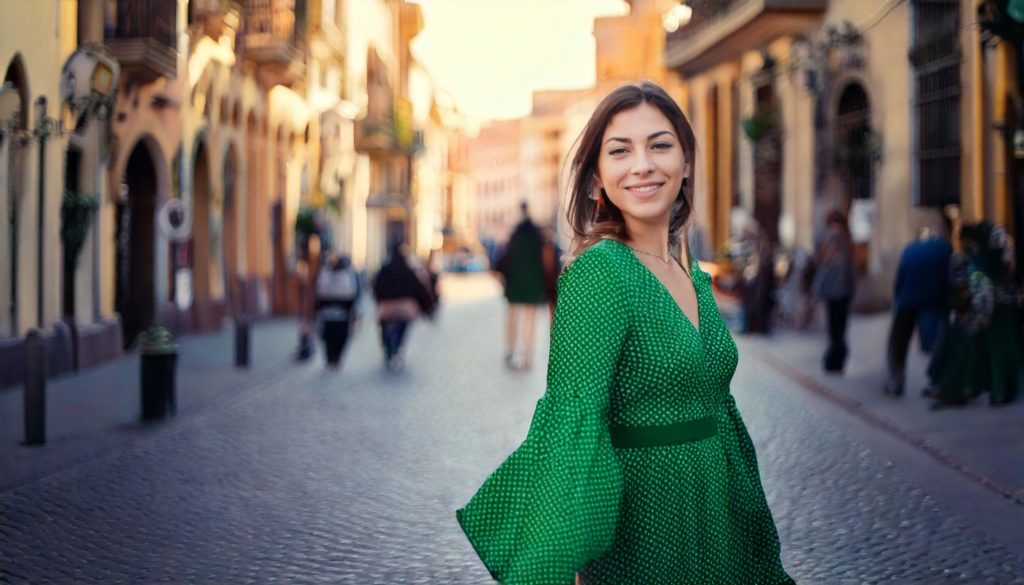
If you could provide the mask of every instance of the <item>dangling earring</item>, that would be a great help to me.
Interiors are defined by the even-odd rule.
[[[589,198],[594,201],[600,201],[601,197],[601,189],[599,186],[595,186],[593,190],[589,193]]]

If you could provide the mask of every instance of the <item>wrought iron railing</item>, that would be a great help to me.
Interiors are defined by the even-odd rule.
[[[246,25],[245,30],[246,45],[251,48],[258,48],[264,46],[289,45],[299,48],[303,47],[305,42],[306,14],[306,0],[249,0],[245,8]]]
[[[959,27],[959,3],[951,0],[915,0],[913,7],[915,42],[909,54],[915,69],[915,108],[917,127],[918,189],[917,201],[923,206],[939,206],[960,201],[961,187],[961,134],[960,115],[962,86],[960,72],[961,58]]]
[[[108,17],[105,28],[105,37],[115,39],[152,38],[160,44],[172,50],[176,49],[176,3],[168,1],[134,0],[117,0],[112,20]],[[108,9],[108,16],[112,15]]]
[[[692,10],[692,15],[689,22],[668,36],[667,44],[672,45],[684,42],[694,38],[709,26],[725,18],[739,8],[757,0],[690,0],[686,3]]]

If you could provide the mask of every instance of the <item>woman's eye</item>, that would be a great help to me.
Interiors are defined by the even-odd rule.
[[[617,155],[622,154],[626,152],[626,148],[617,148],[610,151],[609,152],[610,155]]]
[[[672,147],[672,144],[663,142],[653,144],[652,148],[657,149],[663,150],[668,149]]]

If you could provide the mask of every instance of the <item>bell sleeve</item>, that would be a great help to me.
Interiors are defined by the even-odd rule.
[[[612,546],[624,481],[610,439],[607,419],[610,392],[628,327],[624,288],[618,285],[613,261],[602,248],[592,248],[580,255],[559,279],[545,394],[538,402],[526,439],[486,480],[468,503],[455,513],[458,521],[479,557],[496,581],[511,584],[573,584],[576,573],[587,563],[601,555]]]

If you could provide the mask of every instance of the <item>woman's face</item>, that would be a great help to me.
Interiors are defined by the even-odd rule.
[[[602,136],[598,161],[598,183],[605,191],[608,197],[622,213],[628,226],[647,224],[656,226],[667,225],[671,216],[673,204],[679,194],[683,179],[689,176],[690,168],[679,139],[670,121],[658,108],[642,102],[638,107],[622,111],[613,116]]]

